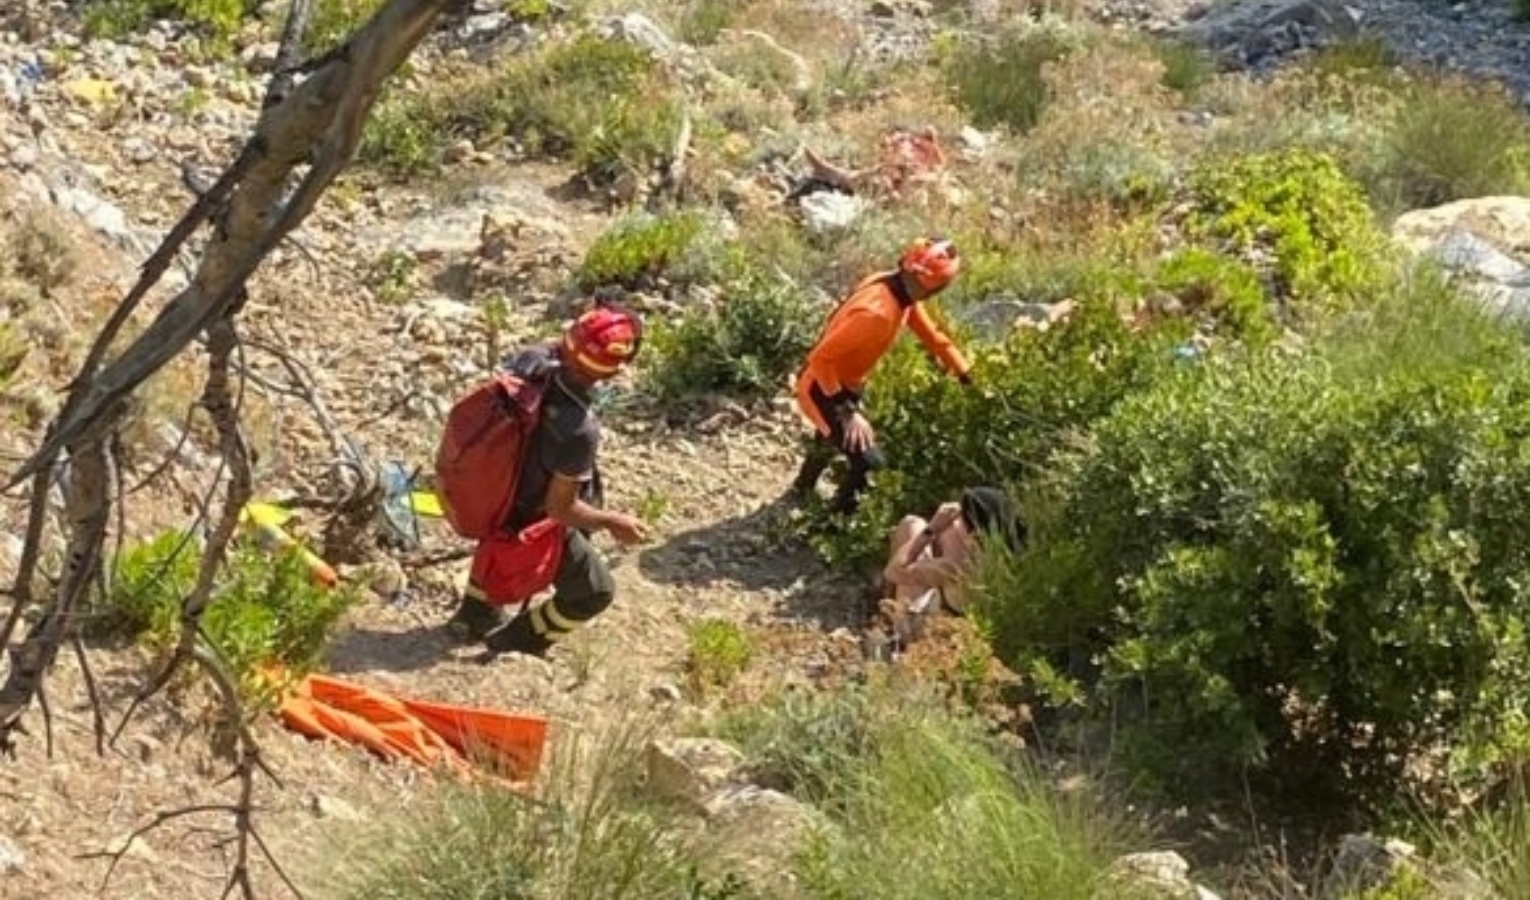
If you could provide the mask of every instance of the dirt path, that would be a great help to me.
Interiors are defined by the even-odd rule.
[[[466,562],[426,572],[401,606],[373,598],[353,613],[327,657],[329,672],[402,694],[542,714],[552,721],[555,742],[646,710],[670,722],[707,701],[686,689],[687,624],[703,616],[734,621],[763,636],[760,651],[737,689],[766,682],[813,682],[858,661],[858,642],[845,626],[861,615],[859,585],[828,573],[807,548],[780,542],[777,501],[792,474],[799,421],[779,403],[745,417],[723,414],[708,433],[666,427],[655,415],[611,411],[603,460],[611,506],[660,510],[649,546],[622,552],[600,538],[615,567],[620,592],[613,608],[542,661],[514,656],[484,666],[475,649],[456,646],[441,632]],[[457,220],[447,229],[456,241],[478,228],[471,184],[455,191],[385,190],[366,207],[330,202],[261,278],[250,315],[251,333],[280,335],[306,364],[334,416],[377,457],[427,463],[436,436],[430,419],[477,370],[479,332],[449,324],[420,336],[398,328],[411,310],[369,299],[360,287],[366,264],[421,221]],[[91,710],[79,661],[61,659],[51,689],[55,748],[51,759],[39,732],[0,773],[0,835],[25,857],[17,870],[0,877],[0,898],[75,898],[94,895],[107,873],[109,852],[162,812],[193,804],[228,804],[236,786],[218,783],[229,767],[208,745],[204,701],[166,696],[151,701],[105,755],[96,755]],[[307,742],[268,720],[259,725],[266,760],[282,784],[261,783],[259,826],[300,882],[320,872],[324,855],[357,824],[397,814],[422,794],[421,770],[381,762],[356,749]],[[214,810],[166,823],[136,841],[117,864],[105,896],[152,898],[217,896],[233,860],[226,813]],[[515,206],[557,244],[545,279],[557,280],[608,219],[578,199],[559,197],[563,172],[540,165],[492,174],[495,203]],[[263,491],[298,485],[334,455],[326,437],[295,402],[252,409]],[[128,647],[95,647],[89,653],[91,673],[109,708],[120,714],[145,670],[141,652]],[[542,305],[529,305],[513,310],[513,328],[522,340],[554,322]],[[456,296],[436,277],[415,292],[471,305],[471,293]],[[138,500],[161,511],[174,506],[172,491]],[[447,251],[432,275],[462,262]],[[274,361],[256,358],[257,370],[278,373]],[[412,396],[432,398],[437,405],[400,403]],[[274,875],[258,865],[265,885]]]

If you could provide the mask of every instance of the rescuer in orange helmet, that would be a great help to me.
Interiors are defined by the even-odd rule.
[[[921,303],[948,287],[962,266],[956,247],[947,239],[922,236],[902,253],[895,270],[873,274],[859,283],[833,313],[795,380],[798,410],[817,433],[792,488],[799,498],[813,492],[836,451],[844,454],[850,467],[835,496],[834,507],[838,512],[853,512],[869,482],[869,473],[884,464],[872,427],[861,410],[861,402],[871,371],[893,345],[905,323],[948,372],[965,384],[971,384],[971,367],[953,341],[932,320]]]

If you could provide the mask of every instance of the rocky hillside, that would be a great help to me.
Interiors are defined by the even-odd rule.
[[[649,547],[611,553],[621,590],[615,608],[542,661],[516,656],[485,665],[441,630],[464,572],[461,560],[438,564],[368,546],[343,568],[377,589],[348,618],[323,660],[328,671],[413,696],[546,714],[564,742],[645,715],[675,727],[718,706],[743,706],[784,685],[828,688],[867,677],[873,620],[862,573],[832,567],[792,536],[780,497],[792,474],[801,426],[778,390],[775,396],[660,404],[630,384],[610,413],[604,461],[611,505],[640,510],[656,525]],[[254,277],[244,315],[244,422],[257,453],[257,493],[273,499],[323,495],[348,438],[374,463],[426,464],[447,404],[507,349],[550,331],[581,296],[581,266],[599,237],[665,188],[663,173],[639,166],[608,172],[498,136],[456,137],[440,150],[441,164],[401,176],[386,165],[403,151],[380,138]],[[564,40],[590,22],[593,40],[641,49],[694,89],[715,116],[684,157],[694,193],[731,214],[734,230],[767,221],[786,234],[862,234],[804,290],[823,302],[933,210],[1031,234],[1050,228],[1030,219],[1042,200],[985,196],[984,186],[1024,168],[1000,125],[969,121],[957,107],[897,89],[898,67],[938,49],[952,31],[979,31],[1018,14],[1006,4],[797,3],[753,2],[718,44],[682,39],[706,31],[694,12],[546,8],[546,4],[479,2],[431,37],[379,107],[401,136],[423,145],[431,138],[395,126],[419,110],[398,99],[435,82],[455,86]],[[29,4],[0,14],[0,358],[8,362],[0,456],[19,462],[37,443],[88,343],[167,228],[234,155],[256,119],[280,17],[265,8],[219,48],[176,21],[94,38],[69,4]],[[0,897],[83,897],[109,879],[109,897],[216,897],[232,863],[225,806],[233,801],[207,700],[194,692],[151,699],[110,749],[98,753],[91,692],[117,722],[146,673],[146,652],[119,641],[60,659],[49,687],[48,741],[38,714],[14,761],[0,768]],[[1228,68],[1248,67],[1261,77],[1295,54],[1373,33],[1399,53],[1506,79],[1524,93],[1530,43],[1499,5],[1380,3],[1360,8],[1304,0],[1216,9],[1105,0],[1082,11],[1116,28],[1180,32],[1211,46]],[[409,809],[429,788],[419,772],[348,748],[311,743],[264,719],[256,727],[276,783],[262,782],[257,824],[276,857],[311,875],[314,849],[368,821]],[[125,505],[125,534],[147,536],[194,518],[219,467],[205,428],[186,422],[206,361],[192,353],[145,386],[125,446],[124,482],[145,484]],[[1060,90],[1072,114],[1036,140],[1075,144],[1069,128],[1163,91],[1152,55],[1121,65],[1119,86]],[[730,622],[751,634],[753,660],[722,689],[697,691],[688,671],[696,621]],[[936,124],[950,159],[934,177],[886,190],[872,161],[890,133],[909,143],[923,126]],[[1159,108],[1168,141],[1200,142],[1215,119],[1257,124],[1253,82],[1237,78],[1219,102]],[[977,643],[966,624],[949,624],[904,663],[949,675]],[[15,570],[27,513],[25,498],[4,499],[0,575]],[[706,299],[651,283],[633,297],[657,318]],[[1128,181],[1153,167],[1128,157],[1100,161],[1086,178]],[[788,193],[824,175],[855,178],[856,192]],[[162,811],[201,805],[207,810],[133,837]],[[794,269],[811,240],[781,238],[780,269]],[[427,523],[427,551],[453,547],[440,523]],[[263,896],[279,896],[275,871],[255,861]],[[150,316],[187,273],[178,272],[149,301]],[[1082,33],[1086,17],[1036,26]],[[1188,884],[1174,859],[1157,859],[1177,884]],[[830,158],[828,167],[799,153],[801,143]]]

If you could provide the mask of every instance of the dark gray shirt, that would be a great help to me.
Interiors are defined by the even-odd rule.
[[[541,420],[530,438],[510,525],[512,529],[522,528],[543,516],[546,493],[554,474],[581,481],[580,499],[597,507],[603,501],[597,464],[601,432],[598,421],[589,408],[591,398],[588,393],[559,372],[555,345],[543,344],[525,349],[509,360],[505,367],[523,377],[547,377],[551,379],[544,395]]]

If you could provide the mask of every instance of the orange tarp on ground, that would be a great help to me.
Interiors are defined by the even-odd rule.
[[[372,688],[322,675],[307,675],[282,703],[278,711],[287,727],[311,737],[340,740],[360,745],[386,757],[411,759],[429,767],[444,766],[467,775],[478,761],[491,773],[516,781],[529,780],[539,768],[546,737],[546,720],[540,716],[514,715],[497,711],[396,697]]]

